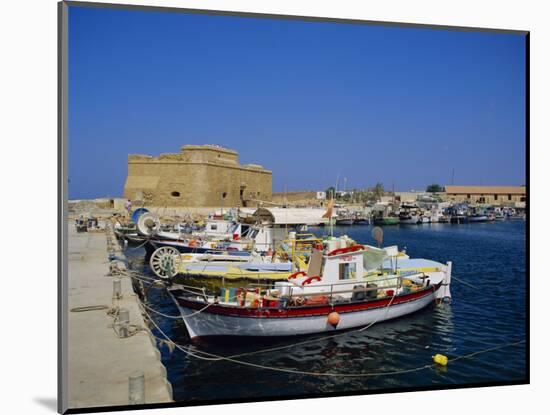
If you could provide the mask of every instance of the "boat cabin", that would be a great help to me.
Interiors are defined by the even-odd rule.
[[[382,269],[385,259],[399,255],[396,247],[381,249],[369,246],[357,245],[348,245],[348,241],[342,238],[337,240],[327,241],[325,250],[314,250],[311,255],[307,271],[294,273],[290,276],[288,282],[275,282],[275,288],[281,291],[282,295],[288,296],[313,293],[321,295],[336,294],[350,298],[353,294],[352,290],[358,288],[367,288],[372,282],[380,280],[383,274]],[[382,286],[388,285],[388,282],[382,282]]]

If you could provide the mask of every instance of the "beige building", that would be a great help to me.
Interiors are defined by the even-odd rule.
[[[457,202],[467,201],[474,203],[500,205],[520,205],[526,203],[526,190],[525,186],[457,186],[451,185],[445,187],[445,194],[448,201]]]
[[[213,145],[184,145],[179,153],[162,154],[157,157],[146,155],[128,155],[128,174],[124,190],[124,197],[136,201],[144,201],[147,205],[154,206],[215,207],[223,205],[227,207],[256,206],[258,200],[270,201],[272,194],[272,172],[256,164],[240,165],[236,151]]]

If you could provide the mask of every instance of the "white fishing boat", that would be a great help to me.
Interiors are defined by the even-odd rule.
[[[401,206],[399,213],[399,223],[405,225],[414,225],[419,224],[421,220],[420,210],[417,204],[404,202]]]
[[[364,326],[411,314],[438,300],[450,298],[451,263],[444,264],[422,259],[411,259],[393,247],[382,249],[360,245],[344,246],[347,240],[327,241],[322,250],[314,250],[306,272],[297,272],[289,276],[287,281],[279,281],[267,287],[258,285],[234,289],[224,289],[218,295],[208,295],[205,290],[182,285],[172,285],[168,290],[178,307],[191,338],[211,336],[288,336],[326,332]]]
[[[425,214],[420,217],[420,223],[422,224],[431,223],[431,217]]]

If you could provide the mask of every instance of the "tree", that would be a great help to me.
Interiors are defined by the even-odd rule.
[[[329,187],[329,188],[325,190],[327,200],[333,197],[335,197],[335,188],[333,187]]]
[[[428,185],[426,191],[430,193],[437,193],[445,191],[443,190],[445,189],[438,184],[430,184],[432,185]]]
[[[376,184],[372,190],[372,194],[373,193],[375,198],[379,201],[383,195],[384,193],[384,188],[382,183],[376,183]]]

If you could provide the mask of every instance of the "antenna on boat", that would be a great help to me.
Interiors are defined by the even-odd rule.
[[[284,202],[285,214],[285,238],[288,238],[288,226],[287,211],[288,207],[287,192],[287,185],[285,184]]]

